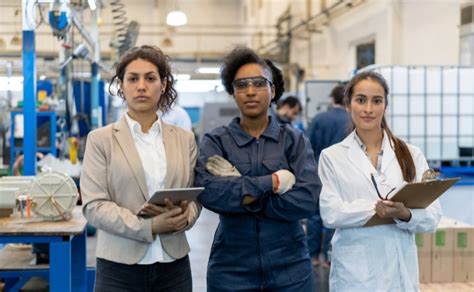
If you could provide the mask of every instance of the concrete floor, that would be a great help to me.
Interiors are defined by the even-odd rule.
[[[218,223],[218,216],[204,208],[200,217],[196,224],[187,234],[191,249],[190,257],[193,277],[193,291],[198,292],[206,292],[206,272],[208,259],[214,233]],[[451,292],[466,291],[474,291],[474,283],[436,283],[420,284],[420,290],[424,292],[439,291],[447,291]],[[328,282],[329,270],[321,267],[314,267],[315,283],[316,292],[324,292],[329,291]],[[48,291],[47,282],[37,279],[28,284],[22,291],[35,292],[44,291]],[[95,249],[95,237],[88,237],[88,264],[90,265],[93,260],[93,256]]]
[[[193,292],[206,292],[206,276],[207,266],[211,245],[218,222],[218,215],[207,210],[203,209],[200,217],[195,225],[191,230],[187,231],[187,236],[191,249],[190,258],[193,280]],[[328,282],[329,270],[321,267],[315,267],[314,271],[315,275],[315,287],[317,292],[324,292],[329,291]],[[38,278],[34,278],[23,287],[22,291],[27,292],[39,292],[48,291],[48,283],[42,279]],[[87,261],[89,266],[95,266],[95,253],[96,237],[88,237],[87,248],[88,257]]]
[[[190,257],[193,280],[193,291],[198,292],[206,292],[206,276],[207,264],[214,233],[218,223],[218,215],[203,208],[201,215],[196,224],[192,229],[187,232],[187,236],[191,249]],[[321,292],[329,291],[328,282],[329,270],[321,267],[314,267],[315,280],[316,278],[315,285],[316,291]]]

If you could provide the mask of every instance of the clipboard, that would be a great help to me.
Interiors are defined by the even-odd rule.
[[[449,179],[425,181],[427,182],[408,183],[398,190],[396,194],[392,196],[391,201],[399,202],[403,202],[407,208],[416,209],[426,208],[447,190],[458,181],[461,179],[459,178],[451,178]],[[376,213],[363,225],[366,227],[387,224],[393,224],[394,220],[391,218],[380,218]]]

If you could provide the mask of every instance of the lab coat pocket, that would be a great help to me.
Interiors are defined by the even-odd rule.
[[[363,246],[355,245],[353,246],[334,247],[332,254],[332,269],[334,269],[331,275],[331,285],[334,289],[334,291],[350,291],[351,287],[363,288],[374,279],[366,257],[371,253]]]

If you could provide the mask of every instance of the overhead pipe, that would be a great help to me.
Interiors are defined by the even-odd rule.
[[[265,50],[265,48],[270,47],[269,51],[274,49],[279,47],[277,46],[284,41],[289,41],[288,39],[291,34],[295,31],[304,27],[308,27],[313,22],[319,19],[328,19],[330,15],[334,13],[337,9],[346,6],[353,8],[355,2],[363,2],[366,0],[340,0],[326,9],[319,13],[312,16],[307,19],[302,21],[288,30],[286,36],[281,36],[284,38],[286,37],[286,40],[283,40],[279,38],[273,40],[262,46],[257,49],[258,51]]]

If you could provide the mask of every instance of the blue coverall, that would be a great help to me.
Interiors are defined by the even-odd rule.
[[[228,126],[223,126],[215,129],[203,137],[196,169],[196,186],[205,186],[205,190],[199,197],[199,201],[207,208],[219,214],[220,221],[214,237],[208,266],[207,279],[208,291],[250,291],[259,290],[282,291],[313,291],[314,287],[312,271],[305,235],[300,223],[300,219],[306,218],[315,213],[321,187],[310,143],[301,132],[286,125],[280,125],[274,118],[270,117],[269,125],[258,140],[242,130],[239,124],[240,118],[233,119]],[[206,159],[213,155],[220,155],[236,167],[242,176],[238,177],[215,177],[205,170]],[[272,192],[272,183],[271,174],[280,169],[287,169],[295,175],[296,182],[292,189],[281,195]],[[257,201],[247,206],[240,204],[245,194],[251,194]]]
[[[307,134],[311,143],[315,156],[316,162],[319,163],[319,157],[322,150],[343,140],[351,130],[350,126],[351,118],[347,111],[344,108],[339,107],[335,108],[332,108],[325,112],[316,115],[311,122]],[[322,247],[323,255],[326,262],[330,261],[328,254],[330,244],[334,231],[334,230],[323,226],[318,207],[318,212],[309,217],[307,223],[307,237],[310,256],[316,258],[319,254],[321,250],[321,233],[324,233],[324,241]]]

